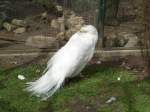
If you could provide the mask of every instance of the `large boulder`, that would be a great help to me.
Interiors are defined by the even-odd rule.
[[[15,29],[16,27],[17,26],[10,24],[12,23],[5,22],[3,23],[3,27],[6,31],[10,31],[9,32]]]
[[[109,25],[109,27],[107,26],[105,27],[104,36],[104,46],[107,47],[114,47],[115,45],[115,41],[113,41],[117,38],[116,31],[115,29],[114,31],[114,27],[110,27]]]
[[[20,28],[16,28],[13,32],[16,34],[21,34],[25,32],[26,32],[26,28],[24,27],[18,27]]]
[[[119,32],[118,35],[118,37],[120,44],[121,47],[125,47],[129,48],[136,47],[137,46],[139,41],[138,37],[134,34],[129,32]]]
[[[28,25],[27,24],[26,21],[18,19],[13,19],[11,22],[13,25],[18,26],[24,27]]]
[[[5,30],[10,32],[11,31],[12,31],[17,34],[21,34],[25,32],[26,32],[26,28],[27,24],[26,21],[18,19],[12,19],[11,23],[7,22],[5,22],[3,23],[3,27]]]
[[[104,43],[105,47],[134,47],[138,46],[138,45],[140,41],[140,39],[139,34],[137,37],[136,33],[140,30],[138,28],[137,30],[133,28],[133,29],[131,28],[130,30],[128,27],[128,29],[124,27],[109,27],[111,26],[107,27],[109,26],[105,27],[105,31],[104,35],[105,39],[104,37]]]

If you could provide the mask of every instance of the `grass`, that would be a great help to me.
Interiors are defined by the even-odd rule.
[[[3,72],[3,70],[0,70],[0,112],[150,112],[150,80],[138,80],[137,75],[124,69],[120,67],[102,66],[94,65],[86,67],[86,68],[82,73],[84,77],[79,76],[79,77],[73,79],[67,80],[64,86],[53,96],[46,101],[40,101],[40,99],[34,96],[31,96],[26,92],[22,90],[25,88],[25,83],[29,81],[34,80],[40,75],[39,69],[41,71],[45,68],[40,66],[35,65],[31,65],[23,68],[18,68],[11,70],[7,72]],[[116,96],[116,101],[112,102],[110,105],[105,102],[112,96]],[[23,81],[17,79],[17,75],[21,74],[27,78]],[[117,80],[117,77],[121,77],[120,81]]]

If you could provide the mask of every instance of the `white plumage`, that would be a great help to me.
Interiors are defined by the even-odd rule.
[[[27,91],[32,92],[32,93],[45,99],[46,99],[55,93],[61,86],[66,78],[71,77],[73,77],[79,74],[92,57],[94,53],[96,42],[97,44],[98,35],[97,31],[95,27],[91,25],[84,25],[78,32],[74,34],[66,44],[66,45],[56,52],[54,56],[48,61],[46,70],[44,71],[43,76],[42,76],[37,80],[34,82],[29,82],[28,84]]]

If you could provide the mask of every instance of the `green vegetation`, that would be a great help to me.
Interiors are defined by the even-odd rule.
[[[44,6],[45,9],[49,12],[54,13],[55,11],[55,14],[57,10],[53,0],[32,0],[36,3],[38,3]]]
[[[3,26],[3,24],[6,18],[2,16],[4,15],[2,13],[4,12],[0,13],[0,30]]]
[[[46,101],[40,101],[38,97],[31,96],[26,92],[22,90],[25,88],[25,83],[29,81],[34,80],[40,75],[39,70],[42,71],[44,67],[33,65],[22,68],[18,68],[7,72],[0,72],[0,112],[49,112],[51,109],[54,112],[111,112],[150,112],[150,80],[138,80],[137,75],[131,72],[125,70],[119,67],[101,66],[93,65],[88,67],[82,72],[83,76],[79,76],[76,78],[66,81],[65,85],[53,96]],[[105,102],[112,96],[116,97],[116,101],[112,102],[110,105]],[[26,80],[22,81],[16,78],[20,74],[26,76]],[[122,77],[120,81],[117,80],[118,77]]]

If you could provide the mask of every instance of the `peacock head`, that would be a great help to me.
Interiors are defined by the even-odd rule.
[[[78,32],[83,33],[96,34],[97,36],[97,29],[92,25],[84,25],[80,30],[80,31]]]

